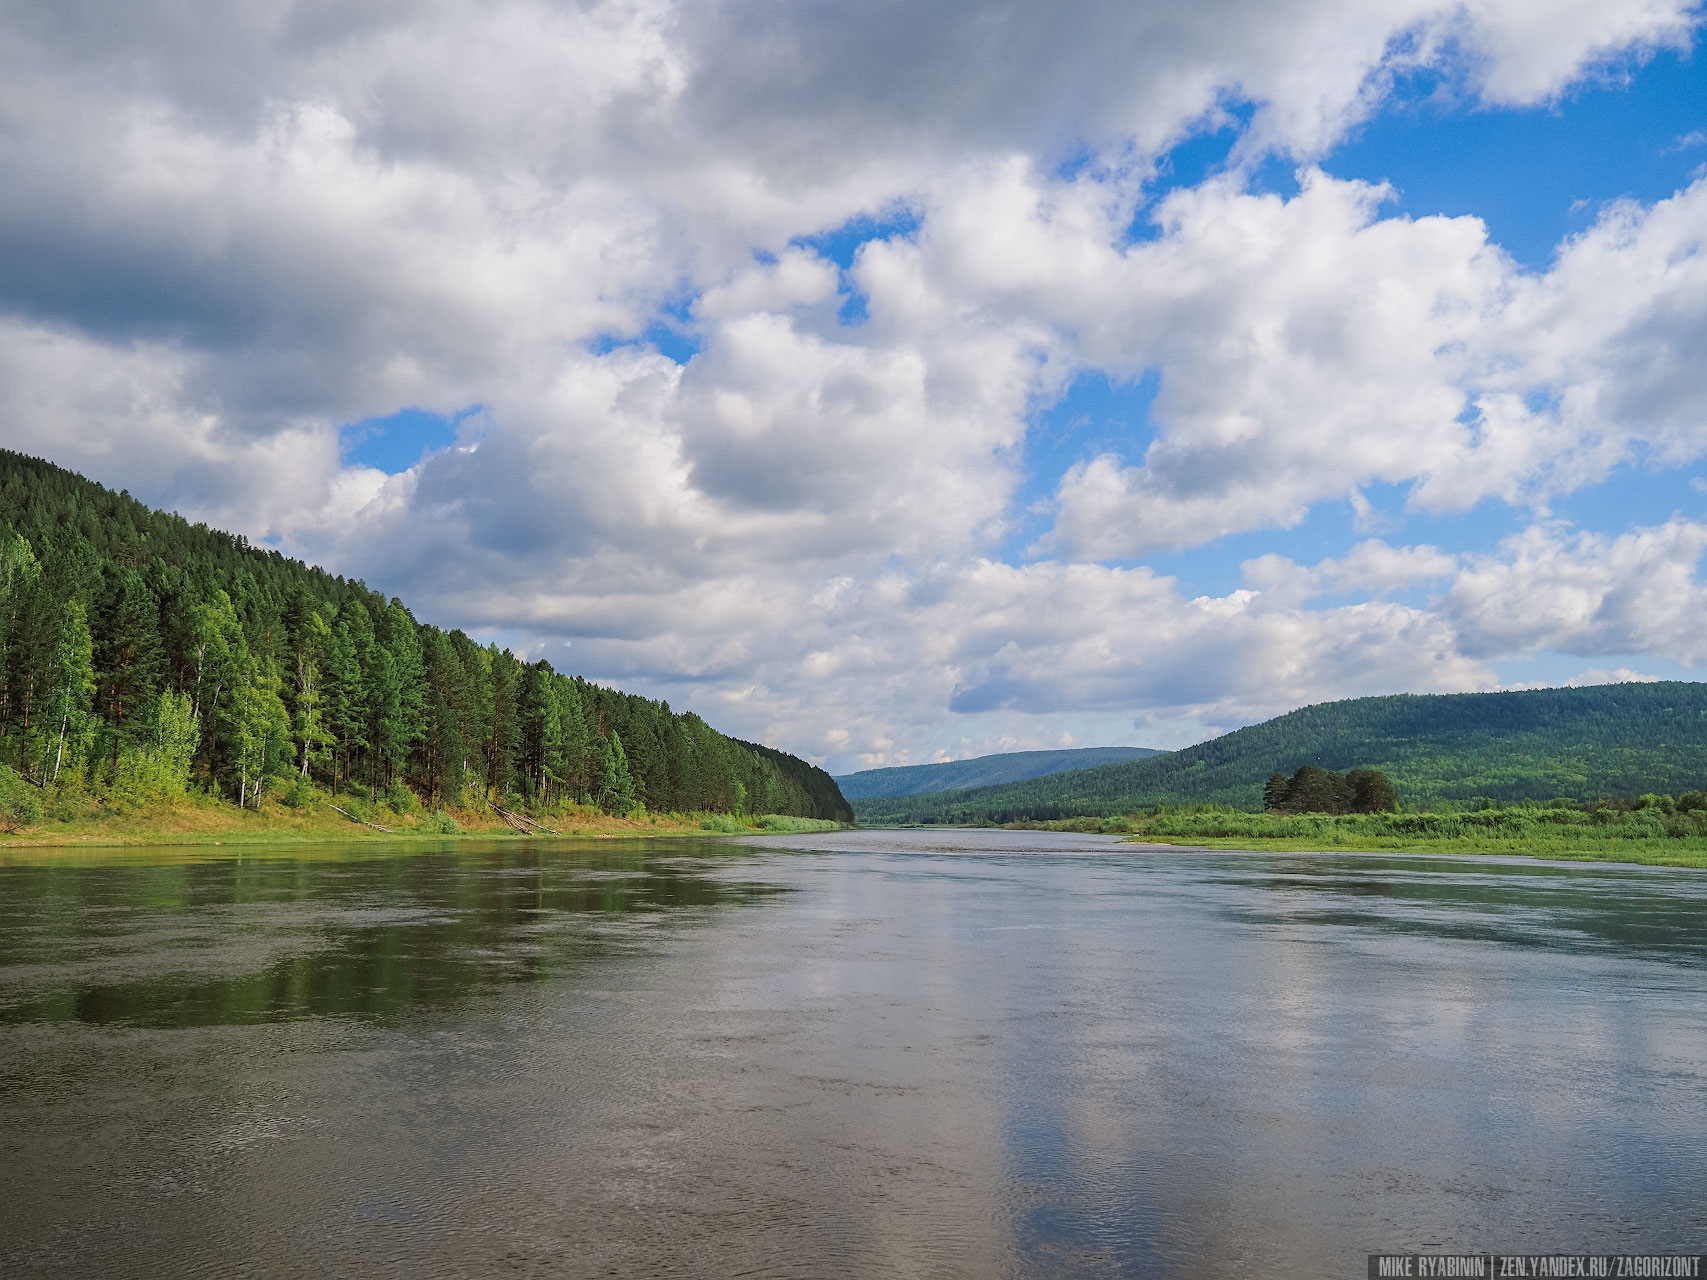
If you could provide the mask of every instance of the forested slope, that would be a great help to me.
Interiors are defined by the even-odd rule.
[[[1154,749],[1134,747],[1098,747],[999,753],[956,761],[873,769],[835,777],[843,795],[851,801],[865,797],[915,795],[995,785],[1160,754]]]
[[[1581,800],[1655,792],[1682,792],[1707,787],[1707,683],[1662,682],[1480,694],[1397,695],[1318,704],[1167,754],[1001,786],[911,798],[861,800],[853,805],[862,821],[970,822],[1124,813],[1158,804],[1215,803],[1260,809],[1264,782],[1273,772],[1290,773],[1305,763],[1339,771],[1362,767],[1378,769],[1392,777],[1406,806],[1490,798],[1503,801],[1562,797]]]
[[[433,808],[519,799],[543,805],[590,801],[616,813],[634,809],[771,813],[851,821],[851,812],[830,775],[793,756],[719,734],[698,717],[520,660],[507,650],[417,621],[401,602],[225,533],[163,513],[43,461],[0,449],[0,763],[39,785],[150,793],[201,785],[238,803],[253,803],[265,788],[304,778],[324,788],[408,789]]]

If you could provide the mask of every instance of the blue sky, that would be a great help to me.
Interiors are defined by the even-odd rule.
[[[0,36],[6,128],[0,137],[0,438],[158,503],[243,532],[404,597],[422,618],[490,636],[844,770],[1063,743],[1174,745],[1324,698],[1631,678],[1694,678],[1707,657],[1707,368],[1707,82],[1694,0],[1368,4],[1071,0],[1047,12],[1010,0],[849,12],[809,6],[456,2],[418,13],[356,1],[337,22],[287,29],[240,10],[213,28],[144,0],[131,26],[95,34],[47,5]]]

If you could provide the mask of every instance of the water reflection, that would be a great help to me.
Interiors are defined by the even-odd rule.
[[[296,1017],[355,1015],[392,1020],[411,1008],[452,1004],[500,984],[540,980],[572,970],[590,950],[608,954],[636,944],[635,935],[666,917],[683,924],[698,910],[759,902],[784,891],[783,886],[730,877],[728,856],[709,861],[702,845],[651,842],[503,843],[437,852],[356,848],[347,856],[209,858],[203,850],[90,867],[73,860],[45,866],[0,868],[0,1022],[70,1021],[172,1027],[254,1024]]]
[[[854,833],[754,844],[506,845],[422,854],[98,862],[0,869],[0,1113],[6,1116],[0,1273],[17,1274],[1195,1276],[1259,1267],[1268,1275],[1355,1275],[1372,1249],[1696,1249],[1707,1195],[1707,944],[1699,873],[1408,858],[1131,852],[1097,837],[980,832]]]
[[[1343,926],[1379,932],[1625,956],[1645,956],[1698,965],[1707,955],[1707,876],[1656,869],[1508,860],[1491,865],[1425,858],[1242,856],[1222,864],[1213,881],[1241,893],[1227,907],[1229,916],[1253,923]]]

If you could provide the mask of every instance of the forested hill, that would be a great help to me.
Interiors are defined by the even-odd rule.
[[[202,786],[237,803],[251,803],[267,786],[305,778],[324,788],[408,789],[431,807],[524,800],[534,804],[595,803],[610,811],[720,811],[851,820],[851,811],[830,775],[791,755],[723,736],[696,716],[594,684],[416,620],[402,603],[234,536],[163,513],[43,461],[0,449],[0,764],[42,785],[81,786],[99,794]]]
[[[1135,747],[1099,747],[1000,753],[956,761],[873,769],[835,777],[845,797],[851,800],[880,796],[906,796],[996,785],[1159,754],[1155,749]]]
[[[1680,792],[1707,787],[1707,683],[1662,682],[1495,693],[1372,697],[1314,705],[1176,752],[1000,786],[903,799],[866,799],[853,805],[862,821],[975,822],[1125,813],[1158,804],[1213,803],[1260,809],[1264,782],[1272,772],[1290,773],[1306,763],[1337,771],[1366,767],[1389,774],[1406,806],[1452,801],[1611,797]]]

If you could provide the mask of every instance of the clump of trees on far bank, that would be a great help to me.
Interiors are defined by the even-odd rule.
[[[1397,790],[1386,774],[1374,769],[1354,769],[1344,774],[1305,764],[1289,777],[1279,772],[1271,774],[1264,788],[1264,810],[1282,813],[1323,813],[1334,814],[1395,812],[1398,807]]]

